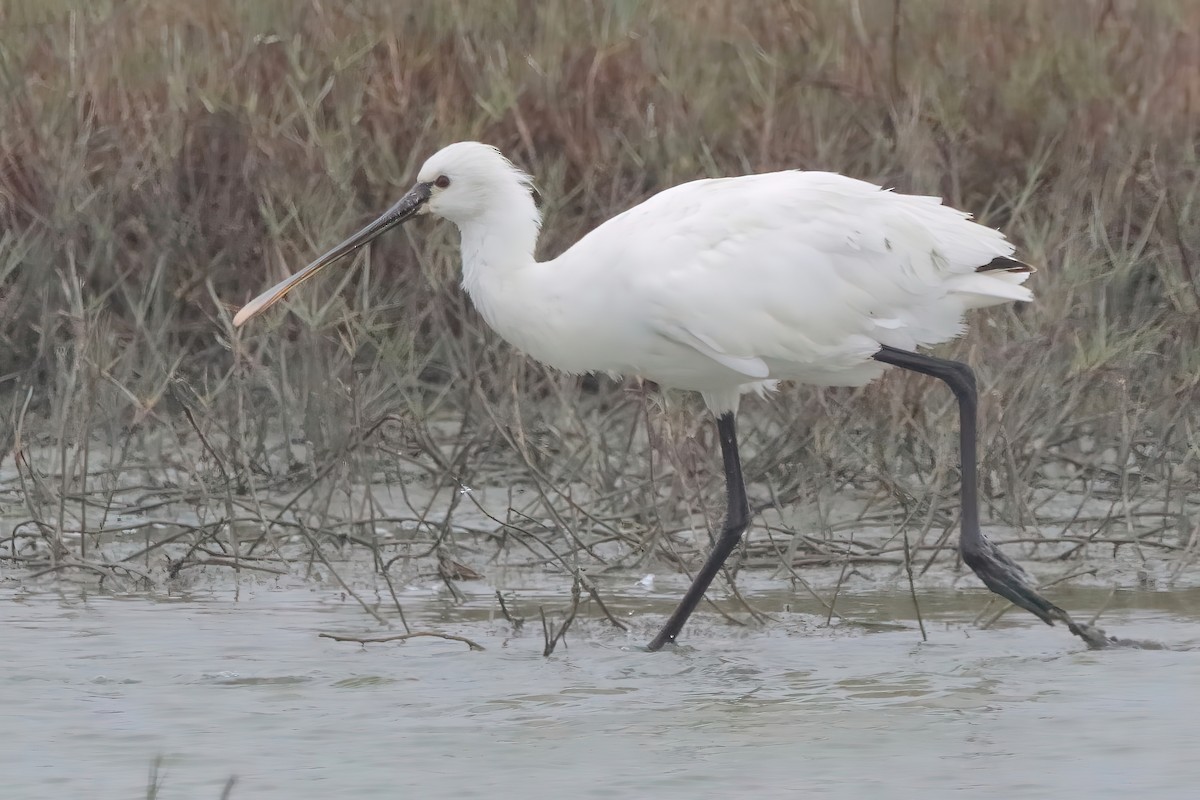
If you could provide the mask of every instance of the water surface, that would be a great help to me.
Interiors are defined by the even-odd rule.
[[[689,630],[688,645],[654,655],[638,649],[667,609],[666,596],[632,590],[613,604],[634,630],[623,634],[589,612],[552,656],[543,658],[540,623],[532,617],[520,634],[494,612],[484,589],[464,607],[452,606],[431,591],[403,597],[411,626],[466,635],[488,648],[476,653],[455,642],[428,639],[364,646],[318,638],[318,632],[383,634],[357,604],[325,589],[255,587],[171,599],[7,590],[0,594],[3,665],[0,696],[7,745],[0,752],[5,797],[145,797],[148,766],[162,755],[161,798],[217,798],[230,775],[237,777],[233,798],[432,797],[892,797],[1195,797],[1200,768],[1194,749],[1200,738],[1200,650],[1086,651],[1065,633],[1013,615],[1002,628],[972,628],[978,593],[936,592],[924,608],[931,641],[922,644],[906,597],[874,593],[844,600],[850,617],[895,626],[825,626],[817,615],[780,611],[768,628],[735,628],[708,612]],[[1104,619],[1111,631],[1193,647],[1200,643],[1200,596],[1193,592],[1138,594]],[[536,614],[538,596],[517,593],[518,611]],[[763,594],[761,605],[779,610],[783,601]],[[561,592],[544,600],[557,608]]]

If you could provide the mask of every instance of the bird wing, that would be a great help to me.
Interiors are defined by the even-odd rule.
[[[1012,254],[1013,248],[999,232],[971,222],[966,214],[942,205],[938,198],[897,194],[864,182],[831,173],[793,171],[735,178],[696,181],[667,190],[600,226],[576,245],[599,256],[625,289],[625,295],[653,331],[749,378],[780,377],[781,364],[839,369],[859,365],[883,344],[909,349],[952,339],[963,331],[963,312],[972,307],[1033,297],[1020,284],[1028,272],[978,268]]]
[[[718,363],[749,378],[764,379],[769,376],[769,367],[761,358],[750,356],[738,356],[724,351],[718,343],[701,331],[693,331],[681,325],[663,321],[657,327],[658,333],[675,342],[689,347]]]

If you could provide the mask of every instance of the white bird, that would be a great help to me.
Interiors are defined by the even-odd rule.
[[[1013,258],[1014,248],[999,232],[970,221],[969,215],[943,205],[938,198],[898,194],[860,180],[824,172],[790,171],[691,182],[664,191],[604,223],[557,258],[541,263],[533,257],[541,224],[528,177],[491,146],[464,141],[444,148],[424,162],[414,187],[377,220],[242,308],[232,322],[240,327],[329,264],[358,249],[388,229],[418,215],[431,214],[453,221],[461,233],[462,283],[482,317],[501,336],[534,359],[564,372],[639,376],[667,387],[698,391],[716,418],[726,474],[727,517],[712,553],[650,649],[673,642],[748,525],[750,516],[737,448],[735,418],[741,393],[770,391],[781,379],[821,386],[861,386],[892,365],[937,377],[951,387],[960,405],[962,557],[990,589],[1050,623],[1061,619],[1078,636],[1083,629],[1035,590],[1025,572],[982,535],[978,521],[975,441],[976,389],[968,366],[916,353],[914,349],[951,340],[964,332],[964,313],[970,309],[1033,298],[1023,285],[1033,268]]]

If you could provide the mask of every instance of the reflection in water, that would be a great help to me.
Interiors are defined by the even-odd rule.
[[[482,596],[462,611],[411,601],[405,612],[416,625],[466,635],[488,648],[482,653],[434,638],[364,647],[317,638],[318,631],[362,632],[369,624],[359,608],[310,591],[278,590],[235,601],[223,594],[163,603],[149,599],[16,594],[0,597],[4,671],[0,676],[0,702],[9,736],[0,757],[6,797],[133,797],[144,791],[148,765],[162,754],[164,797],[218,797],[230,773],[239,776],[234,798],[423,797],[699,797],[712,796],[935,797],[963,793],[973,797],[1192,797],[1200,772],[1193,750],[1199,735],[1200,651],[1086,651],[1063,632],[1023,618],[984,632],[968,624],[977,608],[969,594],[934,594],[923,609],[931,641],[920,644],[907,596],[869,595],[848,600],[848,615],[902,626],[874,633],[852,625],[824,629],[818,617],[779,611],[771,628],[741,630],[707,616],[689,631],[688,645],[653,655],[639,649],[662,611],[645,595],[618,598],[614,603],[637,629],[625,635],[597,620],[581,621],[551,659],[542,658],[540,632],[513,633]],[[1115,630],[1189,646],[1197,645],[1197,598],[1159,594],[1105,619]]]

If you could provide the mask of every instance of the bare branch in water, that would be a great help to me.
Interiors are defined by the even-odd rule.
[[[382,643],[397,641],[404,641],[415,638],[424,637],[437,638],[464,643],[473,651],[484,651],[484,647],[476,642],[465,637],[456,635],[430,631],[414,631],[409,633],[375,637],[357,637],[326,633],[320,633],[319,637],[341,642],[353,642],[361,644]]]

